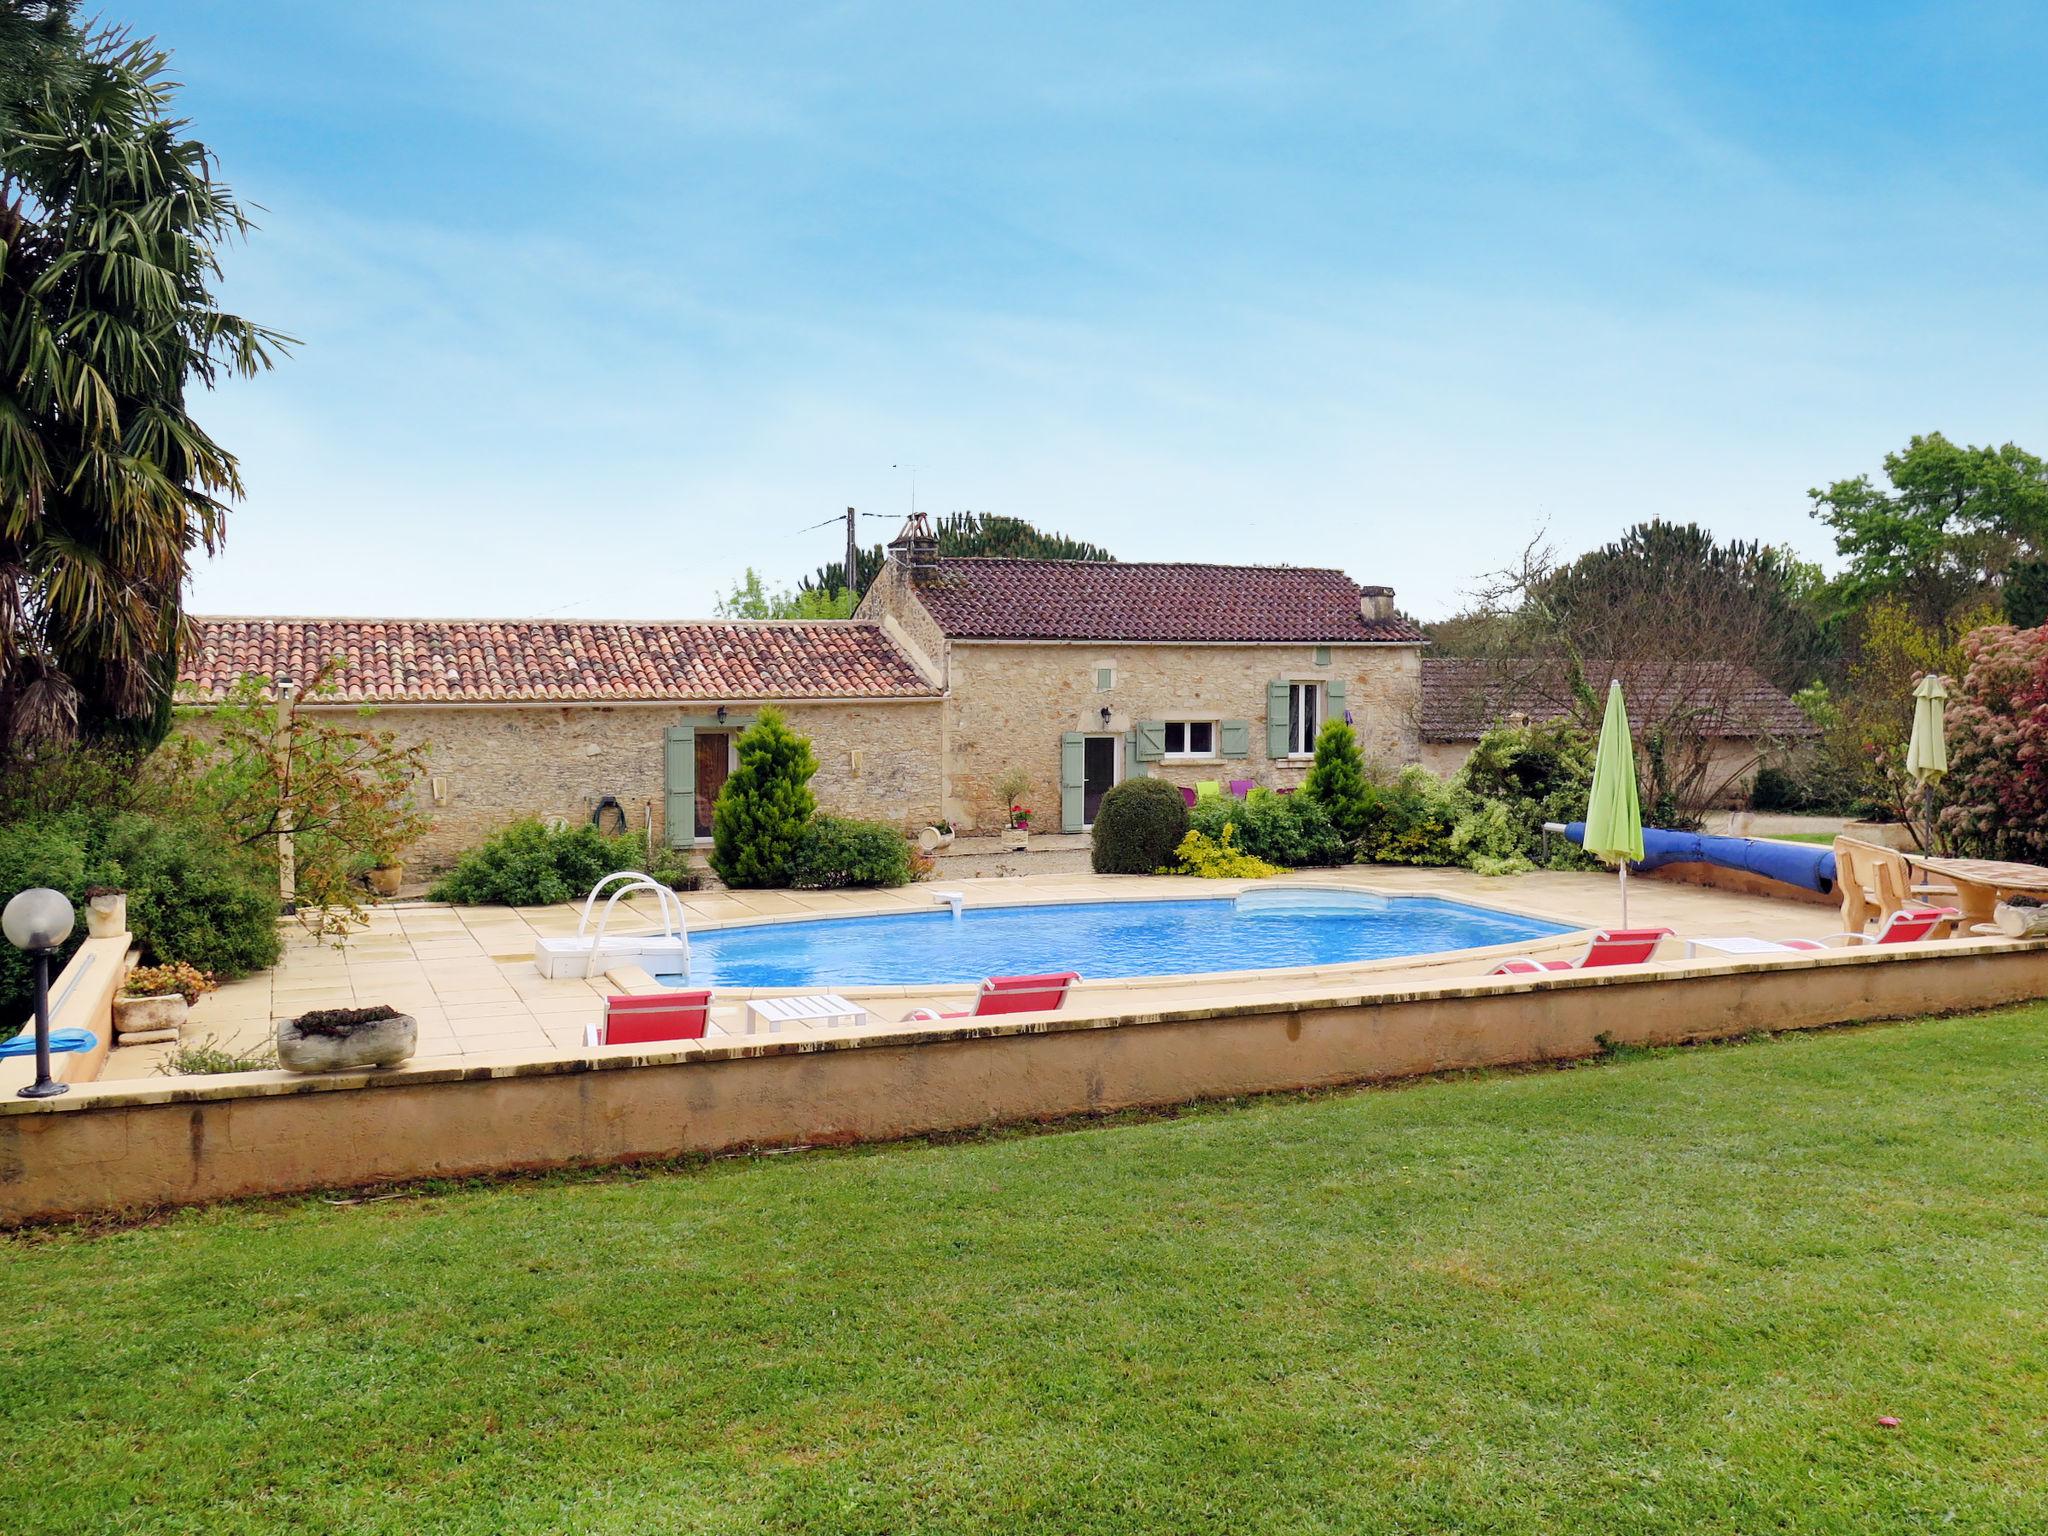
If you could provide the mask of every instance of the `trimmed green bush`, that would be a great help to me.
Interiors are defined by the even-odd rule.
[[[1548,839],[1547,854],[1541,828],[1546,821],[1567,822],[1584,819],[1591,784],[1594,743],[1574,727],[1561,723],[1523,727],[1500,727],[1485,733],[1452,782],[1482,804],[1502,807],[1497,831],[1468,834],[1468,846],[1476,839],[1487,842],[1501,858],[1517,857],[1558,869],[1598,868],[1598,862],[1561,836]]]
[[[743,732],[736,743],[738,765],[727,780],[714,807],[712,865],[727,885],[737,888],[779,887],[789,884],[793,860],[817,809],[809,781],[818,768],[807,739],[791,730],[777,710],[764,707],[755,724]]]
[[[1313,765],[1299,793],[1320,804],[1340,836],[1347,842],[1357,842],[1370,826],[1378,790],[1369,779],[1353,728],[1343,720],[1327,720],[1316,737]]]
[[[1403,770],[1375,799],[1373,813],[1358,847],[1361,862],[1425,865],[1453,865],[1460,862],[1450,844],[1451,833],[1469,807],[1469,799],[1452,784],[1417,766]]]
[[[277,927],[280,908],[277,866],[268,858],[227,844],[217,831],[191,822],[158,823],[136,814],[117,818],[109,832],[94,882],[126,887],[129,925],[148,960],[158,963],[184,962],[227,980],[276,964],[281,948]]]
[[[789,885],[807,890],[855,887],[899,887],[912,879],[911,845],[898,828],[885,823],[820,814],[808,825],[791,859]]]
[[[608,836],[589,825],[551,829],[535,817],[514,821],[465,854],[429,891],[432,899],[468,905],[536,906],[582,898],[601,877],[622,870],[637,870],[676,888],[687,888],[690,876],[678,853],[662,848],[650,868],[644,835],[631,832]]]
[[[279,953],[276,867],[259,855],[230,843],[221,829],[193,819],[160,820],[136,811],[77,807],[0,822],[0,893],[41,885],[61,890],[80,908],[88,885],[126,889],[129,924],[147,963],[187,963],[229,980],[274,963]],[[11,1033],[31,1004],[29,962],[11,946],[0,944],[0,1031]],[[60,965],[75,950],[85,931],[82,914],[71,941],[58,952]]]
[[[1283,795],[1258,787],[1244,800],[1213,796],[1199,801],[1189,813],[1189,828],[1220,844],[1226,828],[1232,829],[1234,847],[1258,860],[1288,868],[1332,866],[1350,861],[1350,845],[1333,824],[1323,804],[1302,793]]]
[[[1189,825],[1188,811],[1178,788],[1161,779],[1137,778],[1123,781],[1109,789],[1098,806],[1091,841],[1091,866],[1098,873],[1153,874],[1172,862]]]

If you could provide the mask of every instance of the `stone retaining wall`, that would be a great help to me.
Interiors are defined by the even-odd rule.
[[[85,1086],[58,1100],[0,1102],[0,1225],[249,1195],[427,1177],[662,1158],[743,1148],[874,1140],[1225,1096],[1590,1056],[1602,1041],[1660,1044],[2008,1004],[2042,995],[2048,946],[1980,939],[1759,961],[1718,961],[1528,978],[1455,979],[1187,1009],[1067,1013],[945,1025],[612,1051],[300,1079],[277,1073]]]

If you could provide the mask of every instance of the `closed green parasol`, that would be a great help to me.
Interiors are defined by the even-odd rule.
[[[1582,846],[1586,851],[1616,864],[1620,870],[1622,926],[1627,927],[1627,862],[1643,859],[1644,848],[1634,749],[1620,682],[1613,680],[1610,687],[1595,763]]]
[[[1931,852],[1934,844],[1934,782],[1946,773],[1948,764],[1945,742],[1945,704],[1949,694],[1943,680],[1938,674],[1929,673],[1915,686],[1913,723],[1905,763],[1908,774],[1922,785],[1924,815],[1927,826],[1927,841]]]

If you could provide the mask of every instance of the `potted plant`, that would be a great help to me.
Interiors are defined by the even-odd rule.
[[[1994,921],[2002,933],[2012,938],[2034,938],[2048,936],[2048,906],[2039,898],[2021,894],[2000,900],[1994,909]]]
[[[279,1065],[289,1071],[312,1073],[398,1065],[411,1057],[416,1049],[418,1029],[416,1018],[388,1006],[318,1010],[277,1021],[276,1040]]]
[[[190,1006],[216,985],[210,975],[182,961],[134,969],[129,973],[112,1005],[115,1033],[125,1043],[146,1043],[150,1041],[176,1039],[187,1022]]]
[[[1009,808],[1007,825],[1003,837],[1004,846],[1011,851],[1026,851],[1029,846],[1031,810],[1014,802]]]
[[[398,896],[403,880],[404,864],[398,848],[380,839],[372,844],[368,857],[369,863],[364,873],[364,877],[371,891],[379,897],[386,899]]]
[[[1013,768],[1005,773],[993,786],[1005,809],[1003,841],[1005,847],[1013,851],[1023,851],[1028,848],[1031,811],[1020,803],[1029,785],[1029,778],[1022,770]]]
[[[928,825],[919,835],[917,841],[921,852],[930,853],[952,846],[956,833],[950,821],[942,818]]]
[[[126,934],[126,892],[121,888],[99,885],[86,888],[83,894],[87,909],[88,937],[93,938],[115,938]]]

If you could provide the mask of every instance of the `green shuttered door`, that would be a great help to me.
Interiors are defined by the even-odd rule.
[[[667,843],[673,847],[689,846],[694,840],[695,802],[695,728],[690,726],[672,726],[666,730],[664,785],[665,790],[664,821]]]
[[[1075,832],[1083,830],[1085,823],[1085,737],[1081,732],[1067,732],[1061,738],[1061,824],[1064,831]]]

